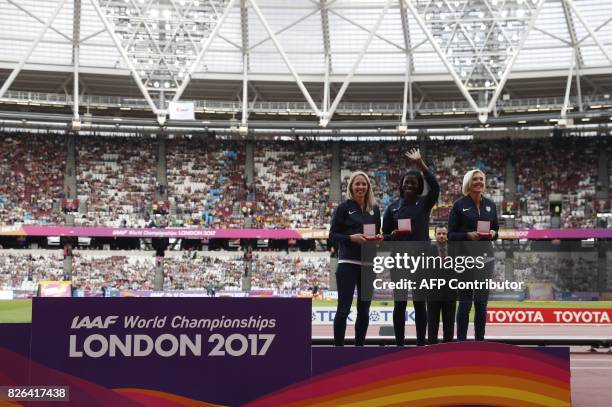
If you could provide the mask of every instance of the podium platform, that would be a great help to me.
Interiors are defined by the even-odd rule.
[[[475,403],[503,406],[545,405],[554,406],[571,405],[569,347],[520,347],[507,344],[470,342],[399,348],[393,346],[337,347],[312,345],[310,300],[306,299],[152,298],[35,298],[32,324],[5,324],[0,327],[0,386],[63,386],[69,390],[69,402],[57,401],[58,405],[152,405],[169,406],[198,404],[270,406],[367,403],[371,405],[463,405]]]

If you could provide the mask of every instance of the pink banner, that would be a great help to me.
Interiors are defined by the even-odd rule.
[[[302,235],[299,231],[287,229],[211,229],[189,228],[167,228],[163,229],[147,228],[121,228],[87,227],[41,226],[22,226],[21,228],[9,227],[0,227],[0,234],[12,235],[43,236],[106,237],[120,237],[143,238],[160,237],[194,239],[217,238],[235,239],[244,238],[273,239],[301,239]]]
[[[500,238],[505,239],[578,239],[601,238],[612,238],[612,230],[606,229],[585,228],[583,229],[546,229],[514,230],[512,229],[500,230]]]
[[[212,229],[190,228],[168,228],[164,229],[144,228],[73,227],[55,226],[0,226],[0,235],[19,236],[53,236],[96,237],[122,237],[143,238],[158,237],[196,239],[217,238],[233,239],[246,238],[269,239],[327,239],[327,230],[323,229]],[[504,229],[500,231],[500,238],[505,239],[577,239],[600,238],[612,238],[612,229],[590,229],[556,229],[524,230]]]

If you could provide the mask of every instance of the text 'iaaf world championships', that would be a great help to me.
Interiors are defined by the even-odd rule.
[[[130,315],[123,318],[123,328],[128,329],[163,329],[169,327],[175,329],[205,329],[211,331],[219,329],[241,328],[242,329],[255,329],[259,331],[268,328],[275,328],[277,321],[273,318],[262,318],[262,316],[245,318],[229,318],[222,316],[219,318],[190,318],[180,315],[175,316],[170,319],[167,316],[150,318],[145,318],[135,315]],[[86,316],[81,317],[77,316],[73,318],[70,329],[107,329],[121,321],[119,316],[113,315],[103,318],[99,316],[94,317]]]
[[[232,318],[224,316],[217,318],[191,318],[181,315],[146,318],[136,315],[110,315],[105,317],[75,316],[70,325],[70,330],[75,332],[68,335],[68,357],[73,358],[130,357],[178,357],[201,356],[220,357],[265,356],[274,340],[276,333],[262,333],[272,331],[277,325],[276,319],[259,316],[246,318]],[[222,333],[211,333],[219,330]]]

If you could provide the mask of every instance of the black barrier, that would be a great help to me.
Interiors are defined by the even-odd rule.
[[[577,337],[541,336],[488,336],[486,342],[502,343],[506,344],[526,346],[589,346],[593,348],[600,348],[607,349],[612,348],[612,337],[581,336]],[[396,346],[393,327],[389,326],[382,326],[379,331],[379,336],[367,337],[365,341],[365,346]],[[312,346],[328,346],[333,345],[333,337],[323,336],[317,336],[312,338]],[[416,337],[405,337],[405,345],[416,345],[417,342]],[[354,345],[355,342],[353,337],[345,337],[345,345]]]

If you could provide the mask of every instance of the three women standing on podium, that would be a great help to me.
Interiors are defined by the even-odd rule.
[[[337,311],[334,320],[334,342],[338,347],[344,344],[346,321],[350,311],[355,288],[358,293],[355,342],[359,347],[364,344],[369,321],[370,301],[361,301],[361,244],[368,240],[368,236],[379,236],[381,229],[379,208],[376,204],[370,180],[364,172],[355,172],[351,175],[347,188],[348,198],[337,207],[332,216],[329,238],[338,245],[339,259],[336,274],[338,297]],[[385,240],[398,241],[430,242],[429,233],[430,214],[439,197],[440,187],[435,177],[424,162],[417,148],[405,153],[410,162],[415,163],[419,170],[410,170],[402,178],[400,184],[400,198],[388,207],[383,218],[382,230]],[[463,178],[462,187],[463,197],[455,201],[449,217],[448,228],[448,241],[482,241],[487,242],[478,248],[489,256],[485,269],[485,277],[492,274],[494,258],[492,240],[497,239],[499,227],[496,205],[492,200],[483,196],[486,184],[485,174],[480,170],[476,169],[467,172]],[[484,341],[488,290],[463,290],[458,293],[459,303],[457,314],[457,341],[466,341],[471,305],[475,304],[475,339]],[[427,328],[427,315],[425,298],[413,297],[417,335],[417,345],[424,345]],[[393,321],[397,346],[404,346],[406,300],[396,298],[394,304]],[[409,234],[399,225],[409,225]],[[425,195],[425,181],[428,186]]]

